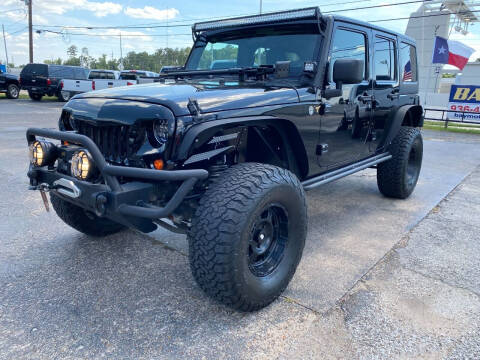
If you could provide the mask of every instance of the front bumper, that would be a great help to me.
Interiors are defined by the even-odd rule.
[[[133,227],[145,232],[154,231],[156,227],[152,220],[167,217],[179,206],[186,196],[190,192],[197,181],[208,177],[208,172],[203,169],[179,170],[170,171],[116,166],[108,164],[96,144],[89,137],[71,132],[67,132],[36,128],[28,128],[27,133],[27,140],[29,144],[36,140],[36,136],[65,141],[80,145],[87,149],[106,184],[95,184],[77,179],[57,172],[56,170],[31,166],[28,174],[32,188],[49,188],[64,199],[93,212],[99,216],[108,218],[128,226]],[[149,201],[154,195],[154,184],[167,180],[182,183],[164,207],[150,205]],[[121,185],[117,177],[123,177],[136,180]]]

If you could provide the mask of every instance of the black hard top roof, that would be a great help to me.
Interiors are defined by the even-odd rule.
[[[330,16],[336,21],[340,21],[356,25],[358,25],[370,28],[379,31],[393,35],[401,37],[403,40],[407,40],[408,42],[415,43],[415,39],[412,38],[404,34],[399,33],[389,29],[385,28],[366,22],[352,18],[347,17],[333,14],[334,15],[328,15]]]

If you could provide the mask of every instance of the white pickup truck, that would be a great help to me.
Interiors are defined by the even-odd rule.
[[[115,87],[124,86],[135,85],[139,82],[134,79],[121,79],[119,71],[109,70],[91,70],[88,77],[88,80],[77,80],[63,79],[60,83],[61,94],[64,101],[68,101],[73,96],[77,94],[92,91]]]
[[[120,73],[120,77],[119,78],[123,80],[136,80],[137,84],[152,83],[156,81],[159,81],[159,74],[154,72],[141,70],[125,70]]]

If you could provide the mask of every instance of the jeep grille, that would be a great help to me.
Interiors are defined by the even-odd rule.
[[[76,120],[76,128],[78,133],[87,136],[93,140],[103,154],[107,161],[120,164],[128,165],[128,161],[140,148],[144,142],[146,137],[146,132],[144,128],[136,125],[94,125],[84,121],[80,121]]]

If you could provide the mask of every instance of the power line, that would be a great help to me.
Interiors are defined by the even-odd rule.
[[[333,13],[343,12],[350,11],[360,10],[377,8],[388,7],[392,6],[405,5],[417,3],[422,3],[425,1],[423,0],[416,0],[412,1],[409,1],[397,3],[385,4],[376,5],[361,7],[344,9],[340,9],[328,11],[326,12],[322,12],[322,14]]]
[[[125,33],[121,33],[121,36],[126,37],[153,37],[176,36],[189,36],[193,35],[190,33],[180,34],[174,33],[176,34],[130,34],[123,32]],[[119,34],[105,34],[93,33],[95,34],[89,33],[72,33],[68,32],[67,34],[73,36],[80,36],[103,37],[113,37],[118,38]],[[59,35],[63,35],[63,33],[62,32],[45,29],[38,29],[37,31],[57,34]]]
[[[470,10],[466,11],[461,11],[454,13],[450,13],[432,14],[413,16],[405,17],[393,18],[385,19],[373,20],[367,22],[373,23],[391,21],[404,20],[420,18],[425,18],[439,16],[446,16],[464,14],[478,13],[480,10]]]
[[[49,25],[34,25],[35,27],[54,28],[84,29],[128,29],[133,28],[140,29],[180,27],[190,27],[193,23],[190,21],[207,20],[218,20],[227,19],[233,16],[224,16],[226,17],[204,18],[194,18],[187,20],[172,22],[177,24],[159,25],[156,23],[152,23],[118,26],[83,26]],[[379,8],[402,5],[405,5],[425,2],[422,0],[414,0],[398,3],[384,4],[368,6],[352,8],[331,10],[326,12],[321,12],[325,14],[342,12],[368,9]],[[363,3],[370,0],[355,0],[343,3],[343,5],[355,3]],[[338,3],[332,3],[320,5],[323,6],[327,6],[338,5]],[[243,15],[252,15],[250,14],[240,14]],[[182,22],[181,25],[177,23]],[[236,18],[239,15],[235,15]],[[183,22],[189,22],[186,24]]]

